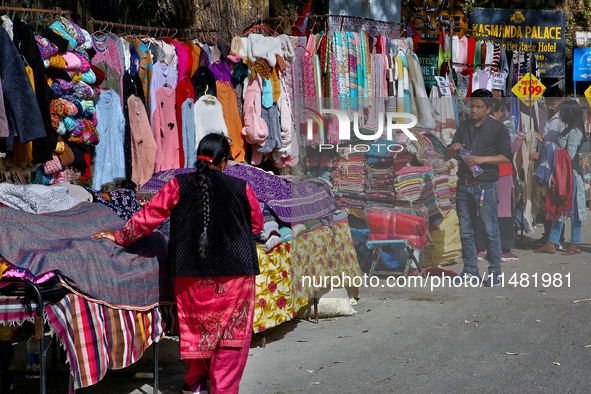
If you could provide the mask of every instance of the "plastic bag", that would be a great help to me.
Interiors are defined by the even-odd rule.
[[[430,233],[431,243],[425,247],[424,252],[425,254],[424,267],[441,267],[445,265],[453,263],[456,259],[462,257],[462,251],[460,235],[459,222],[456,211],[452,208],[439,225],[439,229]]]

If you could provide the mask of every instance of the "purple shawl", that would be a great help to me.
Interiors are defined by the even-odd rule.
[[[325,181],[318,179],[311,179],[297,184],[291,183],[280,177],[273,175],[254,167],[238,165],[226,168],[225,174],[241,179],[247,182],[255,194],[258,200],[264,202],[273,210],[280,220],[287,223],[295,223],[319,219],[333,213],[338,208],[329,186]]]

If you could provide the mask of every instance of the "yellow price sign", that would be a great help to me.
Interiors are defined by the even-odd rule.
[[[528,73],[516,83],[511,91],[523,102],[529,106],[533,105],[542,95],[546,88],[535,76]]]
[[[591,87],[590,85],[584,93],[585,97],[586,97],[590,107],[591,107]]]

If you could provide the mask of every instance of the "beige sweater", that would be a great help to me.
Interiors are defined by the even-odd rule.
[[[129,118],[131,135],[132,171],[132,181],[136,184],[138,189],[152,177],[155,165],[156,155],[158,148],[150,124],[147,112],[145,107],[141,100],[137,96],[131,95],[128,100]]]

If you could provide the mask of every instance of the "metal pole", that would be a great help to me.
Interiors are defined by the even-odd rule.
[[[158,388],[158,342],[154,342],[154,385],[153,392],[154,394],[158,394],[159,393]]]

